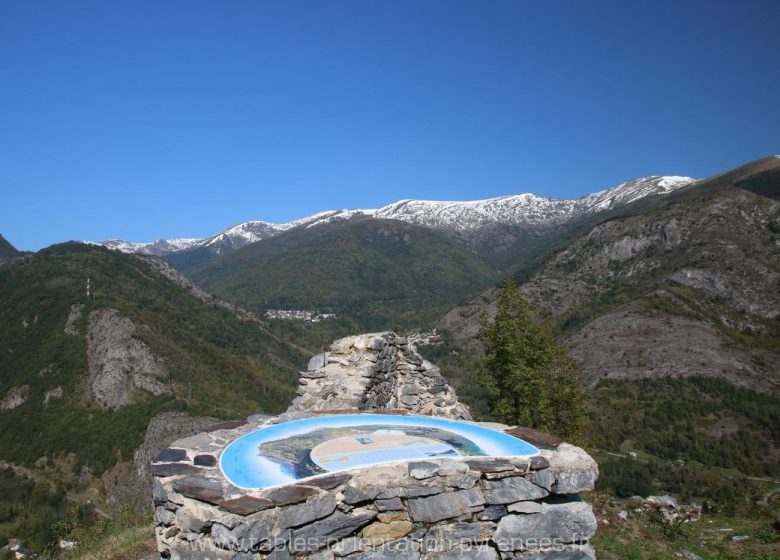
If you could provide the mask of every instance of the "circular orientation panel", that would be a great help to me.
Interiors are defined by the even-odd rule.
[[[522,440],[499,431],[466,422],[426,416],[401,416],[377,414],[351,414],[343,415],[321,416],[271,425],[243,436],[228,445],[220,457],[220,467],[227,480],[235,486],[244,489],[261,489],[303,480],[322,475],[384,463],[434,458],[501,457],[525,458],[539,454],[537,448]]]

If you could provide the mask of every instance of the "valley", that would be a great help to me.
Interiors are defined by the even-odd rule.
[[[512,275],[542,320],[560,332],[560,342],[580,364],[580,377],[589,397],[590,430],[585,445],[603,454],[600,494],[607,501],[669,491],[685,500],[706,501],[721,515],[739,514],[767,520],[777,513],[777,495],[757,506],[755,495],[769,492],[777,478],[780,447],[780,158],[770,157],[702,181],[679,177],[646,177],[571,202],[524,195],[464,203],[403,201],[375,210],[326,212],[283,225],[251,221],[204,240],[170,240],[141,245],[121,242],[59,244],[33,254],[20,253],[0,237],[0,457],[4,484],[21,490],[0,500],[0,538],[20,538],[39,551],[51,546],[69,503],[88,500],[112,517],[143,510],[149,493],[147,465],[155,449],[216,420],[279,412],[293,398],[299,369],[336,339],[359,332],[389,330],[404,332],[437,329],[441,336],[417,347],[424,357],[437,365],[478,419],[490,419],[488,398],[477,381],[483,356],[475,338],[482,314],[495,313],[495,286]],[[321,321],[289,320],[298,316],[268,310],[304,310]],[[641,462],[624,457],[636,452]]]

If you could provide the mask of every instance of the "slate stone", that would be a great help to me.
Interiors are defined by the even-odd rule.
[[[415,479],[426,479],[435,476],[439,470],[439,466],[438,464],[426,461],[416,461],[408,463],[408,474]]]
[[[203,432],[198,434],[175,441],[170,447],[187,448],[196,448],[202,445],[208,444],[212,442],[211,437],[207,433]]]
[[[371,522],[377,515],[376,511],[363,510],[350,513],[345,513],[338,511],[327,517],[293,531],[290,542],[290,549],[294,552],[315,551],[335,542],[340,539],[354,533],[359,529]]]
[[[566,471],[561,472],[557,475],[555,484],[552,487],[552,492],[558,494],[573,494],[585,491],[589,491],[593,489],[598,475],[596,470],[586,469],[588,470]]]
[[[506,506],[500,505],[490,505],[477,515],[477,519],[480,521],[496,521],[500,519],[506,515],[508,511]]]
[[[205,454],[201,454],[196,456],[193,461],[194,465],[198,466],[207,467],[215,467],[217,463],[217,459],[212,455]]]
[[[193,533],[198,534],[206,532],[211,526],[211,521],[206,519],[201,518],[184,508],[180,508],[175,514],[176,524],[184,530]]]
[[[379,499],[374,502],[376,506],[378,511],[382,512],[389,511],[398,511],[404,509],[403,503],[399,497],[395,497],[388,499]]]
[[[420,544],[409,538],[404,538],[384,545],[376,549],[357,553],[349,557],[349,560],[420,560]]]
[[[543,488],[549,492],[556,481],[554,474],[548,469],[540,469],[533,472],[530,478],[531,482]]]
[[[485,499],[488,504],[506,504],[526,500],[534,500],[543,498],[549,495],[549,492],[522,477],[513,477],[495,481],[485,481]]]
[[[268,499],[249,495],[245,495],[237,498],[220,502],[219,507],[224,510],[239,515],[246,516],[275,506],[274,502]]]
[[[508,429],[503,432],[523,440],[537,447],[554,450],[564,441],[560,437],[546,433],[527,427],[517,427]]]
[[[376,496],[380,499],[389,499],[395,497],[408,498],[415,497],[428,496],[441,493],[446,491],[446,488],[441,486],[432,486],[416,485],[408,484],[410,485],[398,486],[393,486],[389,487]]]
[[[367,501],[372,500],[378,496],[382,490],[379,486],[370,486],[348,485],[344,492],[344,502],[348,504],[356,504]],[[387,496],[385,499],[389,498],[394,496]]]
[[[274,531],[274,525],[275,519],[271,510],[259,513],[257,518],[253,523],[239,525],[231,530],[218,523],[214,523],[211,529],[211,534],[216,544],[221,547],[244,552],[254,551],[267,552],[279,546],[286,541],[290,533],[289,531]]]
[[[340,557],[347,556],[353,553],[358,552],[363,550],[363,540],[358,537],[350,537],[341,540],[332,546],[331,549],[335,555]]]
[[[529,463],[529,468],[532,470],[541,470],[549,467],[549,461],[545,457],[541,456],[535,456],[530,458]]]
[[[153,481],[153,502],[155,506],[164,504],[167,500],[167,494],[163,485],[156,477]]]
[[[469,466],[464,461],[451,459],[441,461],[439,468],[438,474],[441,476],[445,476],[465,473],[469,470]]]
[[[281,506],[303,502],[308,498],[319,493],[319,489],[311,486],[297,485],[289,485],[280,487],[272,490],[266,494],[267,498],[273,501],[276,505]]]
[[[488,542],[492,537],[497,525],[491,521],[485,521],[481,522],[453,523],[432,527],[426,534],[423,543],[424,550],[444,550],[452,548],[456,545],[473,545]]]
[[[465,461],[471,469],[484,473],[495,473],[507,471],[514,471],[515,467],[513,463],[503,460],[481,459],[473,459]]]
[[[154,520],[157,524],[168,525],[172,525],[175,519],[174,513],[161,506],[156,506],[154,513]]]
[[[314,356],[309,360],[307,368],[308,371],[312,371],[321,368],[325,366],[327,362],[327,358],[326,354],[319,354]]]
[[[591,545],[587,544],[575,544],[577,545],[560,546],[556,546],[551,549],[531,551],[522,553],[515,553],[514,560],[596,560],[596,556],[595,551]]]
[[[468,545],[461,548],[457,548],[450,551],[438,551],[428,552],[425,556],[426,560],[498,560],[498,553],[491,547],[487,545],[473,546]]]
[[[190,476],[175,481],[173,485],[174,491],[184,496],[201,501],[217,505],[224,500],[224,495],[222,485],[220,481],[194,476]]]
[[[189,464],[175,463],[168,464],[152,464],[150,469],[153,476],[162,477],[167,477],[181,475],[196,475],[202,473],[202,470]]]
[[[409,406],[413,406],[417,404],[418,402],[418,397],[415,395],[402,395],[400,398],[401,402],[405,405]]]
[[[413,383],[407,383],[402,386],[401,391],[401,395],[418,395],[419,393],[418,387]]]
[[[228,420],[221,422],[217,423],[206,428],[206,432],[213,432],[223,430],[232,430],[248,424],[247,420]]]
[[[304,503],[297,505],[292,505],[281,509],[278,520],[278,524],[281,529],[301,526],[330,515],[335,511],[337,503],[333,496],[328,495],[321,497],[313,498]]]
[[[308,486],[314,486],[326,490],[331,490],[347,482],[351,479],[351,474],[347,473],[335,473],[337,474],[328,475],[305,481]]]
[[[543,539],[548,539],[552,542],[567,544],[587,540],[595,534],[596,528],[596,519],[590,506],[582,502],[574,502],[560,505],[548,505],[543,515],[507,515],[499,521],[493,540],[500,551],[524,550],[528,545],[527,540],[533,538],[537,543]]]
[[[530,501],[523,501],[521,502],[517,502],[513,504],[508,505],[507,508],[508,512],[513,513],[534,514],[543,513],[544,509],[544,504],[538,502]]]
[[[185,449],[180,449],[166,448],[159,451],[154,457],[153,462],[179,462],[187,460],[187,455]]]
[[[481,490],[476,488],[431,496],[411,499],[407,503],[407,508],[413,521],[430,523],[457,517],[466,513],[470,512],[471,508],[484,504],[485,500]]]

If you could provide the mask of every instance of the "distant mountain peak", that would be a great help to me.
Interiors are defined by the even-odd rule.
[[[210,237],[199,239],[184,239],[161,240],[148,243],[133,243],[122,240],[106,240],[101,245],[121,251],[164,256],[194,249],[205,249],[214,254],[224,254],[244,246],[298,227],[312,227],[338,220],[345,220],[357,215],[364,215],[380,219],[398,220],[450,233],[464,234],[496,226],[520,226],[532,228],[547,228],[565,223],[581,216],[611,209],[651,195],[666,194],[693,182],[694,178],[675,176],[651,176],[632,180],[602,191],[574,200],[543,197],[530,192],[469,201],[446,201],[403,199],[377,209],[345,209],[324,211],[286,223],[278,224],[262,221],[248,221],[229,227]]]

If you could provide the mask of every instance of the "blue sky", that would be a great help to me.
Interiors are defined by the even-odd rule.
[[[245,220],[285,221],[324,209],[380,206],[401,198],[472,199],[529,191],[548,196],[575,197],[639,176],[654,174],[708,175],[762,156],[780,153],[780,33],[780,2],[676,2],[374,1],[186,1],[80,2],[0,0],[0,232],[20,248],[32,250],[63,240],[119,238],[141,241],[170,237],[204,236]]]

